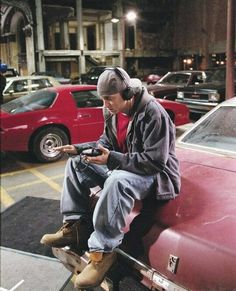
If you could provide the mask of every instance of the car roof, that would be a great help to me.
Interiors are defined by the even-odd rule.
[[[174,73],[172,74],[181,73],[201,73],[205,71],[203,70],[181,70],[179,71],[169,71],[169,73]]]
[[[87,89],[88,90],[96,90],[97,88],[97,86],[95,85],[79,85],[75,84],[75,85],[70,84],[66,84],[64,85],[60,85],[52,87],[49,87],[45,89],[60,92],[66,90],[74,91],[79,90]]]
[[[32,79],[41,79],[46,77],[47,78],[52,78],[53,80],[53,77],[44,75],[43,76],[41,75],[39,76],[22,76],[8,77],[7,80],[17,80]]]

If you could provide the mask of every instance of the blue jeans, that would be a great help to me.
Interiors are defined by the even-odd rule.
[[[126,218],[132,210],[134,206],[135,200],[142,200],[150,194],[156,189],[156,175],[141,176],[124,170],[114,170],[110,172],[107,167],[93,164],[86,164],[77,157],[73,158],[69,158],[65,170],[65,174],[61,202],[61,212],[64,216],[64,220],[76,220],[82,217],[89,219],[92,217],[93,221],[94,231],[89,238],[88,245],[90,251],[109,252],[121,244],[124,235],[123,230],[126,224]],[[91,209],[90,189],[99,185],[102,189],[101,193],[92,215]]]

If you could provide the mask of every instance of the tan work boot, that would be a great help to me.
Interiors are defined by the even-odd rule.
[[[75,283],[75,288],[81,289],[92,288],[97,286],[101,284],[104,279],[106,274],[112,265],[116,260],[117,255],[115,252],[107,253],[92,252],[91,254],[90,252],[90,262],[76,278]]]
[[[87,241],[91,233],[91,227],[89,227],[87,223],[86,223],[79,220],[75,221],[72,221],[64,223],[63,225],[56,233],[52,234],[45,234],[42,238],[40,242],[41,243],[48,246],[62,248],[60,247],[70,246],[74,246],[80,249],[82,249],[86,250],[87,248]]]

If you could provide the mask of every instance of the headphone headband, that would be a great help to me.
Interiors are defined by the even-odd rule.
[[[125,84],[126,88],[123,90],[122,95],[123,99],[126,100],[130,100],[134,94],[132,87],[130,87],[130,86],[127,82],[127,81],[122,72],[118,67],[112,67],[110,68],[106,68],[106,70],[113,70],[123,83]]]

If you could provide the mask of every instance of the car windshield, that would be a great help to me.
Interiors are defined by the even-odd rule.
[[[190,74],[178,73],[175,74],[169,73],[163,77],[158,83],[159,84],[168,84],[179,85],[183,85],[187,84],[188,80],[189,80]]]
[[[104,68],[97,67],[93,67],[95,68],[91,68],[89,71],[89,74],[101,74],[104,70]]]
[[[208,76],[207,82],[225,82],[226,74],[226,70],[224,69],[219,69],[214,71],[213,72],[209,77]]]
[[[31,94],[20,97],[4,104],[1,107],[2,110],[11,114],[15,114],[25,112],[38,110],[48,108],[53,102],[57,94],[58,93],[46,90],[42,90]]]
[[[182,139],[182,142],[199,146],[214,148],[216,149],[230,151],[236,153],[236,106],[224,106],[220,107],[200,123]]]
[[[210,74],[207,79],[207,82],[225,82],[226,78],[226,69],[224,68],[220,68],[222,69],[217,69]],[[236,67],[234,70],[234,78],[236,81]]]

